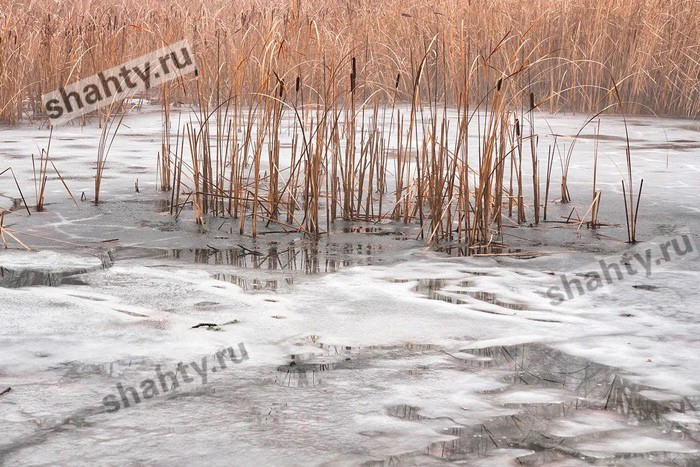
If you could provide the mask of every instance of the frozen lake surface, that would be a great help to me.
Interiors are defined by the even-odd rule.
[[[6,207],[5,226],[34,251],[27,251],[9,238],[10,249],[0,251],[0,462],[8,465],[69,464],[367,464],[461,462],[468,465],[506,465],[518,463],[684,465],[700,464],[700,261],[696,252],[665,262],[561,303],[553,303],[547,291],[562,284],[561,274],[581,279],[599,259],[619,258],[627,246],[621,187],[625,148],[623,120],[609,116],[600,122],[598,185],[604,192],[599,218],[608,225],[594,231],[564,223],[506,227],[502,240],[515,255],[461,257],[446,249],[437,252],[418,240],[416,226],[393,223],[337,223],[318,241],[269,228],[255,239],[237,234],[236,222],[215,218],[197,227],[188,209],[177,219],[168,213],[170,196],[155,190],[156,156],[161,143],[159,114],[146,111],[126,119],[108,159],[101,204],[70,200],[59,178],[49,172],[46,212],[26,214],[11,177],[0,177],[0,206]],[[686,233],[697,245],[700,226],[700,124],[696,121],[634,117],[628,120],[635,179],[645,178],[635,252]],[[51,157],[74,195],[91,195],[99,128],[57,127],[52,138]],[[0,129],[0,172],[11,165],[30,206],[34,200],[31,155],[47,144],[48,130],[27,126]],[[576,144],[569,175],[572,204],[549,203],[553,219],[566,218],[574,206],[582,218],[590,203],[593,139],[588,130]],[[576,134],[586,116],[549,116],[540,136],[541,153],[555,133],[562,142]]]

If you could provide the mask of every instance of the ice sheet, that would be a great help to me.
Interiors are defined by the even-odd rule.
[[[154,189],[155,157],[160,146],[160,120],[153,111],[129,117],[110,158],[100,207],[86,202],[74,207],[58,180],[50,179],[47,212],[31,214],[15,209],[5,221],[38,252],[25,252],[17,245],[0,253],[0,266],[13,271],[70,272],[72,277],[56,286],[0,287],[0,390],[13,389],[0,396],[0,461],[12,466],[49,463],[114,464],[243,464],[356,464],[366,462],[434,463],[441,459],[485,466],[520,461],[575,463],[587,459],[690,463],[698,461],[698,402],[700,395],[700,323],[697,318],[700,265],[697,258],[671,263],[648,277],[634,277],[555,306],[545,293],[561,279],[557,276],[624,249],[624,225],[606,227],[600,233],[553,226],[507,228],[504,240],[520,248],[551,253],[538,258],[478,257],[460,258],[429,250],[408,227],[406,235],[381,236],[342,232],[342,226],[317,245],[319,262],[300,261],[310,251],[308,242],[296,236],[275,237],[275,254],[294,248],[276,269],[241,253],[238,244],[270,254],[270,241],[235,236],[224,226],[195,227],[188,211],[177,222],[160,209],[162,198]],[[644,240],[689,229],[695,238],[699,226],[697,148],[688,143],[700,134],[694,121],[635,118],[629,121],[637,177],[646,179],[639,229]],[[169,392],[108,414],[102,398],[117,392],[116,383],[135,386],[154,376],[156,365],[172,370],[181,362],[198,361],[241,341],[249,352],[249,359]],[[90,193],[98,129],[65,127],[55,132],[51,151],[74,194]],[[32,186],[30,154],[47,141],[48,131],[25,127],[0,130],[0,169],[12,164],[23,186]],[[601,215],[619,225],[622,205],[619,166],[625,142],[614,138],[601,142],[599,185],[606,191]],[[590,195],[591,140],[580,140],[572,161],[570,183],[577,207],[587,206]],[[541,142],[576,134],[585,116],[546,117],[552,131]],[[605,118],[600,127],[612,138],[624,131],[620,118]],[[2,200],[16,198],[12,184],[1,181]],[[551,205],[551,213],[567,216],[571,206]],[[142,193],[132,191],[137,177]]]

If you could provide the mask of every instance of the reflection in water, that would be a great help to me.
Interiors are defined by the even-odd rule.
[[[391,230],[382,227],[374,226],[369,226],[355,225],[353,226],[349,226],[342,229],[342,232],[347,233],[353,233],[366,234],[376,236],[392,236],[396,240],[406,240],[409,238],[406,233],[401,231],[397,229]]]
[[[292,355],[292,361],[288,364],[278,366],[277,369],[278,374],[276,378],[277,384],[288,387],[296,387],[315,386],[320,384],[322,373],[335,370],[356,370],[364,367],[362,363],[348,356],[339,360],[320,360],[316,362],[306,361],[298,355]]]
[[[22,209],[24,207],[24,203],[22,199],[20,198],[13,198],[12,201],[12,205],[10,209],[10,211],[14,211]]]
[[[419,414],[420,408],[415,406],[401,404],[399,405],[389,406],[387,409],[387,414],[391,416],[406,420],[420,420],[426,418]]]
[[[519,248],[509,248],[504,244],[494,243],[488,246],[475,246],[469,247],[464,244],[456,244],[436,245],[434,250],[453,256],[461,257],[475,255],[490,255],[494,254],[499,255],[514,255],[524,259],[537,257],[539,254],[535,252],[528,253]]]
[[[387,259],[380,254],[385,250],[385,245],[359,242],[335,243],[305,242],[300,244],[292,243],[282,247],[275,243],[266,244],[265,250],[257,250],[240,245],[234,248],[221,249],[213,248],[170,249],[129,247],[121,247],[115,248],[100,256],[102,267],[109,267],[116,261],[151,258],[162,259],[170,259],[198,264],[233,266],[241,268],[271,271],[291,271],[307,274],[334,273],[344,267],[381,263]],[[69,282],[73,284],[82,284],[79,278],[72,277],[94,270],[80,268],[61,272],[28,268],[12,269],[2,267],[0,271],[0,287],[19,287],[39,285],[56,286]],[[244,274],[223,273],[214,273],[214,278],[241,286],[245,290],[278,290],[293,284],[293,277],[261,278],[248,277]]]
[[[155,211],[161,213],[170,211],[170,201],[166,199],[158,198],[154,200],[154,205]]]
[[[293,361],[289,364],[285,365],[281,365],[277,368],[278,374],[276,381],[280,386],[295,387],[315,386],[320,383],[320,372],[330,371],[336,369],[336,365],[332,363],[298,363]]]
[[[572,418],[577,412],[604,414],[614,412],[632,427],[650,427],[655,435],[663,439],[688,442],[692,445],[700,442],[697,425],[673,422],[668,415],[697,410],[700,398],[687,397],[675,400],[660,401],[645,397],[644,392],[652,388],[633,383],[619,374],[617,369],[564,353],[543,345],[527,344],[517,346],[465,349],[455,356],[466,370],[495,371],[509,385],[506,389],[484,394],[498,398],[504,406],[516,409],[516,414],[491,418],[476,426],[456,426],[448,428],[443,432],[457,438],[432,444],[414,455],[424,455],[451,461],[475,461],[498,449],[520,449],[519,454],[514,455],[519,463],[536,464],[574,459],[595,462],[600,460],[600,453],[586,452],[585,443],[603,440],[617,427],[600,428],[582,435],[560,436],[551,433],[556,421]],[[642,460],[653,463],[670,462],[686,465],[693,465],[700,460],[698,452],[679,453],[657,450],[652,452],[630,453],[606,453],[604,458],[615,463],[628,459]],[[553,387],[569,395],[560,402],[508,403],[508,394],[513,391],[527,391],[531,394]],[[397,405],[386,408],[388,415],[409,420],[420,420],[428,417],[420,413],[420,407]]]
[[[367,368],[366,359],[358,358],[361,349],[349,346],[328,345],[318,341],[319,337],[315,335],[306,336],[307,341],[313,344],[320,352],[297,353],[289,356],[289,363],[277,367],[276,383],[282,386],[291,387],[317,386],[320,382],[322,374],[333,370],[357,370]]]
[[[62,284],[81,285],[86,285],[78,276],[90,272],[110,267],[112,263],[111,257],[107,254],[98,256],[102,265],[91,267],[78,267],[60,270],[51,270],[26,267],[9,268],[0,266],[0,287],[11,288],[15,288],[37,286],[47,286],[54,287]]]
[[[459,280],[435,279],[419,279],[413,291],[430,299],[443,301],[454,304],[464,304],[475,303],[466,297],[498,306],[505,309],[514,310],[524,310],[527,308],[523,304],[507,302],[499,299],[494,293],[476,290],[470,290],[473,285],[471,281]],[[480,273],[473,273],[476,275],[483,275]]]
[[[267,245],[263,251],[241,246],[226,249],[208,248],[184,249],[144,249],[122,248],[116,253],[118,259],[127,259],[137,257],[154,257],[168,259],[175,259],[200,264],[227,265],[251,269],[284,270],[298,271],[308,274],[328,273],[335,272],[344,267],[355,265],[369,265],[382,260],[374,256],[383,251],[384,247],[380,244],[358,243],[304,243],[300,244],[291,244],[281,249],[277,244]]]
[[[253,278],[249,272],[216,272],[211,276],[215,279],[232,283],[247,291],[278,291],[288,288],[294,284],[294,277],[290,275],[280,276],[271,275],[267,272],[291,272],[303,274],[313,274],[332,273],[349,266],[375,264],[384,260],[378,255],[383,252],[385,247],[380,244],[365,243],[303,242],[280,245],[273,241],[261,249],[239,245],[234,248],[190,248],[168,249],[146,248],[118,248],[110,254],[116,260],[147,258],[169,259],[197,264],[206,264],[220,266],[232,266],[249,270],[257,270],[264,274]]]
[[[624,461],[696,465],[700,459],[698,451],[678,452],[660,449],[649,452],[615,452],[615,435],[634,439],[636,435],[652,437],[666,443],[681,442],[692,446],[700,443],[697,425],[673,421],[673,415],[697,411],[700,398],[687,397],[675,400],[661,401],[644,396],[651,388],[633,383],[617,369],[565,353],[541,344],[514,345],[462,350],[448,355],[461,371],[490,374],[507,384],[505,388],[483,392],[483,396],[494,404],[510,410],[508,415],[493,417],[473,425],[447,426],[440,432],[455,438],[445,441],[435,442],[420,450],[365,463],[364,465],[414,464],[419,460],[471,463],[492,455],[501,455],[507,451],[517,463],[536,464],[576,460],[594,464],[603,460],[617,464]],[[421,353],[445,355],[441,347],[429,344],[405,344],[378,346],[354,347],[323,344],[316,335],[306,337],[320,352],[291,355],[289,364],[277,366],[276,384],[286,387],[304,388],[319,385],[323,376],[334,370],[360,371],[373,366],[370,361],[377,359],[405,360]],[[450,418],[442,416],[433,418],[419,406],[411,404],[398,404],[385,407],[388,416],[432,425],[437,420],[451,422]],[[563,435],[555,429],[564,421],[575,426],[579,414],[588,429]],[[612,437],[609,451],[598,452],[585,448],[592,443],[608,441]],[[524,394],[533,398],[527,403],[515,398],[510,403],[511,394]],[[556,399],[537,399],[539,393],[559,395]],[[358,376],[343,374],[341,380]],[[422,374],[417,368],[409,374]]]
[[[249,278],[238,275],[222,273],[215,273],[212,277],[217,280],[228,282],[236,285],[247,291],[276,291],[292,285],[294,281],[292,277],[287,277],[280,279],[269,279]]]
[[[86,269],[58,272],[54,272],[42,270],[22,269],[11,269],[0,266],[0,287],[13,288],[36,286],[57,286],[65,282],[72,276],[86,272]]]

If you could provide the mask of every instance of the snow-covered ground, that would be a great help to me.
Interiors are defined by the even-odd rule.
[[[46,212],[13,211],[5,216],[5,226],[36,251],[27,252],[10,240],[11,249],[0,251],[0,462],[10,465],[63,464],[279,464],[429,464],[455,460],[471,465],[613,463],[697,465],[700,461],[700,291],[700,261],[696,250],[666,261],[572,299],[555,304],[547,292],[563,283],[560,274],[583,280],[599,259],[612,262],[627,250],[621,187],[625,145],[622,119],[609,117],[602,120],[598,183],[603,192],[601,221],[612,224],[596,232],[563,224],[506,228],[503,241],[522,251],[548,253],[541,256],[458,257],[431,250],[416,239],[415,228],[385,223],[354,228],[339,221],[329,236],[314,242],[296,234],[271,234],[255,239],[231,233],[226,222],[195,226],[189,211],[176,220],[161,208],[166,199],[155,190],[155,163],[160,144],[160,119],[154,112],[129,116],[110,156],[100,206],[81,201],[75,206],[56,177],[49,177]],[[634,117],[628,121],[636,180],[644,178],[637,251],[686,232],[696,245],[700,223],[700,124],[696,121]],[[99,128],[62,127],[55,129],[50,154],[73,193],[90,197]],[[32,127],[0,128],[0,171],[12,165],[30,205],[34,197],[30,155],[46,144],[49,131]],[[550,204],[551,218],[566,217],[574,206],[582,216],[591,202],[592,138],[577,141],[569,174],[573,205]],[[586,116],[551,116],[538,117],[541,155],[557,133],[560,143],[577,132]],[[11,207],[17,195],[13,180],[0,177],[0,205]],[[222,350],[231,347],[240,358],[241,343],[248,355],[221,368]],[[179,388],[160,383],[157,372],[176,372]],[[121,401],[120,386],[130,404]],[[139,178],[140,194],[132,189]]]

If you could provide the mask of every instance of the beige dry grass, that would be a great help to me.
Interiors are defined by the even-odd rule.
[[[13,122],[41,116],[40,94],[186,37],[197,55],[198,72],[152,91],[163,108],[164,128],[158,167],[160,188],[172,191],[171,214],[179,215],[190,202],[197,222],[204,223],[210,215],[239,219],[238,229],[257,235],[260,223],[273,223],[314,236],[328,230],[335,219],[419,222],[421,238],[483,248],[502,232],[504,220],[518,224],[546,219],[555,149],[548,152],[544,204],[541,195],[535,113],[541,111],[652,113],[698,117],[700,107],[700,1],[609,0],[582,2],[563,0],[471,0],[254,1],[205,0],[200,3],[165,0],[68,0],[61,2],[0,0],[0,121]],[[629,241],[634,241],[641,185],[636,193],[628,150],[625,202]],[[293,115],[292,164],[284,170],[279,167],[281,122],[284,114]],[[198,121],[172,127],[171,103],[193,103],[199,111]],[[102,134],[95,189],[97,203],[106,154],[116,131]],[[594,175],[590,225],[595,226],[602,192],[596,190]],[[567,178],[570,151],[562,165],[561,202],[569,201]],[[468,141],[472,119],[477,119],[479,149],[470,153]],[[523,164],[531,164],[530,180],[523,176]],[[457,118],[447,118],[448,108],[456,109]],[[262,160],[270,170],[261,172]]]
[[[323,91],[321,85],[349,87],[348,73],[336,74],[329,83],[328,67],[349,66],[350,57],[356,57],[356,74],[351,78],[361,100],[377,90],[385,101],[412,99],[411,80],[395,78],[415,75],[417,64],[433,37],[437,39],[425,65],[439,98],[453,105],[459,100],[460,84],[465,71],[507,37],[503,50],[518,51],[532,63],[539,62],[520,82],[527,82],[540,105],[548,95],[547,108],[594,113],[610,87],[610,77],[616,79],[628,113],[651,113],[696,116],[700,114],[700,2],[684,0],[604,0],[593,2],[566,0],[430,0],[344,0],[260,0],[183,2],[172,0],[66,0],[61,2],[42,0],[0,0],[0,121],[14,121],[31,111],[40,111],[40,94],[185,37],[194,47],[200,67],[199,93],[192,82],[176,89],[175,98],[197,103],[200,91],[208,100],[231,94],[248,101],[275,74],[289,91],[300,78],[306,100]],[[484,73],[472,81],[471,97],[483,96],[492,84]],[[490,58],[496,77],[508,61],[505,53]],[[421,95],[426,99],[430,94],[425,79]],[[615,101],[607,95],[604,105]]]

